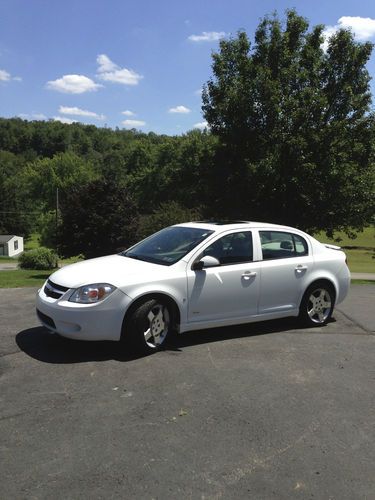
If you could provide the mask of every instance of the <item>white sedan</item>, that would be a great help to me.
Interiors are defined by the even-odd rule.
[[[64,267],[52,274],[37,294],[37,314],[42,324],[50,330],[66,337],[84,340],[122,340],[146,352],[154,351],[164,344],[171,331],[181,332],[293,316],[298,317],[307,326],[323,326],[329,321],[335,304],[342,302],[348,293],[350,278],[345,255],[338,247],[323,244],[301,231],[290,227],[263,223],[236,221],[205,221],[180,224],[163,229],[121,253],[89,260]]]

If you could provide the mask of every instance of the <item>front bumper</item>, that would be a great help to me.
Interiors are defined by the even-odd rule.
[[[120,340],[123,320],[125,313],[131,302],[130,298],[118,289],[117,289],[104,300],[95,304],[79,304],[67,301],[73,290],[69,290],[59,299],[55,299],[47,296],[44,292],[44,286],[37,293],[36,303],[37,315],[39,320],[46,328],[63,336],[68,338],[82,340],[112,340],[116,341]]]

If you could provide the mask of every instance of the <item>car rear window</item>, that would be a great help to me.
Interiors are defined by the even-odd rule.
[[[291,233],[276,231],[260,231],[261,247],[262,248],[263,260],[268,260],[286,258],[308,255],[308,246],[306,240],[299,235]]]

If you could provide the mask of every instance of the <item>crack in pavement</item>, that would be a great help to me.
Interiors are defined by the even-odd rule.
[[[15,351],[2,354],[4,353],[2,353],[0,354],[0,358],[1,358],[12,355],[17,354],[21,352],[21,350],[19,350]]]
[[[358,327],[369,335],[371,335],[375,333],[374,331],[369,330],[357,320],[351,317],[341,309],[337,307],[336,309],[347,319],[353,323],[354,325]]]

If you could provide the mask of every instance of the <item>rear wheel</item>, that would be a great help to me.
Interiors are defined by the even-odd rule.
[[[302,300],[300,308],[299,318],[304,325],[312,327],[322,326],[328,323],[329,319],[331,318],[334,307],[335,293],[332,286],[324,282],[318,282],[311,285],[306,291]]]
[[[144,353],[149,353],[154,352],[161,348],[165,343],[173,324],[172,310],[170,306],[160,299],[150,299],[140,304],[133,312],[125,328],[125,337],[130,343],[133,348]]]

